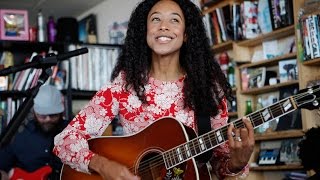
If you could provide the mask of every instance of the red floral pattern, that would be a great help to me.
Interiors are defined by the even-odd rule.
[[[184,108],[182,87],[183,89],[184,76],[175,82],[165,82],[157,80],[151,77],[148,84],[145,86],[145,90],[147,103],[144,104],[139,100],[134,91],[125,91],[124,75],[122,72],[112,83],[108,84],[100,90],[69,124],[62,132],[55,137],[55,146],[53,151],[64,163],[69,165],[76,170],[89,173],[88,167],[91,157],[95,154],[88,149],[87,139],[101,136],[114,117],[118,114],[125,134],[130,134],[138,132],[150,124],[165,116],[171,116],[188,126],[195,129],[194,115],[194,111],[188,108]],[[232,174],[228,174],[227,163],[230,158],[229,153],[228,143],[215,148],[214,152],[212,165],[219,179]],[[220,110],[219,114],[215,117],[211,118],[212,128],[216,129],[226,124],[228,119],[228,112]],[[248,173],[248,166],[242,171],[238,173],[239,177],[245,177]],[[227,104],[225,99],[221,105],[226,109]]]

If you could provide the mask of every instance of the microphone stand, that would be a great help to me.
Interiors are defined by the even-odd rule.
[[[78,50],[72,51],[61,55],[57,55],[49,54],[48,57],[43,58],[40,56],[35,56],[36,59],[29,63],[24,64],[16,67],[9,67],[4,69],[0,71],[0,76],[4,76],[19,71],[29,68],[41,68],[42,72],[38,80],[36,86],[28,90],[28,95],[21,105],[19,107],[17,111],[12,118],[5,130],[0,137],[0,148],[9,143],[17,130],[22,123],[25,119],[27,115],[30,111],[34,104],[33,99],[37,94],[40,88],[47,80],[52,74],[51,66],[57,65],[58,61],[62,61],[74,56],[77,56],[88,52],[88,48],[83,48]]]

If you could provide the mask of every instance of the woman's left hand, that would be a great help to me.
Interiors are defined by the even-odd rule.
[[[230,160],[228,166],[229,171],[236,173],[242,170],[247,164],[250,158],[253,151],[255,142],[254,138],[254,134],[253,127],[250,120],[247,118],[245,116],[242,120],[245,126],[244,128],[235,128],[233,123],[231,123],[228,129],[228,136],[230,151]]]

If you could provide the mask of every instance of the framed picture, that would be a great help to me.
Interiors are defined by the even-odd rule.
[[[28,31],[29,27],[28,20],[28,12],[25,10],[17,10],[1,9],[0,12],[0,33],[1,31],[0,39],[5,40],[27,40],[29,39],[29,35]]]
[[[79,21],[79,41],[83,42],[84,43],[97,43],[97,31],[96,20],[96,16],[93,14],[91,14],[87,16]]]

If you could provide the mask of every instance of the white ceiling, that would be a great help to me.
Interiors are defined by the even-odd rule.
[[[41,8],[43,15],[47,20],[48,16],[53,15],[56,21],[59,17],[76,17],[80,15],[87,10],[106,0],[0,0],[0,9],[19,9],[28,10],[29,20],[29,24],[33,26],[36,26],[37,18],[37,13]]]

